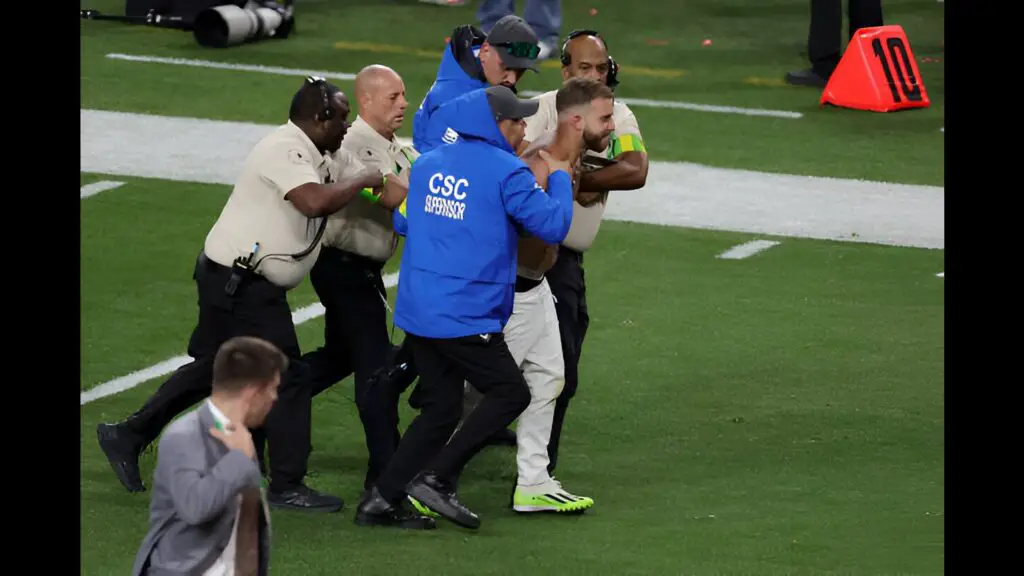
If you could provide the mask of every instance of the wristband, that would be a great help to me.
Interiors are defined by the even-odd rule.
[[[380,195],[375,194],[371,188],[364,188],[360,191],[360,195],[367,200],[372,203],[377,203],[380,199]],[[382,182],[382,186],[386,185],[387,175],[383,175]]]
[[[369,188],[364,188],[360,191],[360,195],[368,201],[372,203],[376,203],[379,202],[380,198],[378,195],[374,194],[373,190]]]

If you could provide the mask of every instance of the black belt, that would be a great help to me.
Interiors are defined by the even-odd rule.
[[[558,259],[570,259],[582,264],[583,260],[583,253],[567,247],[563,245],[559,245],[559,250]]]
[[[359,254],[333,247],[325,246],[321,248],[321,259],[326,252],[328,258],[333,256],[343,262],[355,264],[361,267],[378,271],[382,269],[385,263],[373,259]]]
[[[515,285],[515,291],[519,293],[526,292],[535,288],[541,284],[544,279],[538,280],[531,279],[517,274]]]
[[[232,267],[226,266],[214,261],[207,256],[204,251],[201,251],[197,260],[197,268],[210,275],[223,277],[226,284],[233,273],[235,272]],[[264,282],[276,288],[281,289],[260,274],[252,271],[246,272],[242,271],[240,279],[240,285],[250,284]]]

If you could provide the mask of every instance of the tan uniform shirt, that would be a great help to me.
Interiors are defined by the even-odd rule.
[[[608,147],[600,152],[587,151],[586,153],[614,159],[623,152],[643,148],[641,133],[635,116],[626,104],[615,100],[613,108],[613,120],[616,127]],[[575,202],[570,230],[562,244],[567,247],[583,253],[592,245],[600,226],[607,202],[606,198],[587,208]],[[557,127],[556,95],[557,91],[550,91],[533,98],[541,101],[537,113],[525,120],[527,125],[525,135],[526,140],[533,142],[546,133],[555,131]]]
[[[330,217],[324,237],[324,245],[337,248],[384,263],[393,256],[398,243],[398,236],[393,232],[392,213],[387,208],[371,203],[363,198],[357,198]],[[403,147],[394,137],[388,140],[367,124],[361,117],[357,117],[344,138],[340,152],[353,155],[362,166],[375,168],[384,174],[406,174],[418,154],[411,146]]]
[[[306,218],[285,196],[290,190],[307,183],[324,183],[337,180],[339,165],[331,157],[322,155],[304,132],[289,120],[266,136],[250,151],[234,187],[219,217],[207,236],[204,249],[208,258],[224,266],[231,266],[237,257],[248,257],[255,242],[260,244],[254,262],[265,256],[255,271],[286,290],[297,286],[313,266],[319,254],[321,242],[314,242],[322,218]],[[299,260],[290,255],[308,250],[309,254]]]

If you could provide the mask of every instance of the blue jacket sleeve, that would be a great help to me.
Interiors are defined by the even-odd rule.
[[[511,174],[506,180],[502,189],[503,200],[507,214],[528,232],[548,243],[561,243],[568,233],[571,224],[573,209],[572,184],[569,175],[561,170],[551,173],[548,178],[548,192],[544,191],[528,168],[523,166]]]
[[[406,217],[407,203],[407,199],[405,199],[398,208],[393,211],[392,216],[394,231],[401,236],[406,236],[407,232],[407,226],[408,222]]]
[[[430,104],[428,95],[421,106],[414,115],[413,120],[413,147],[422,154],[427,151],[427,140],[426,136],[431,115],[429,109]]]

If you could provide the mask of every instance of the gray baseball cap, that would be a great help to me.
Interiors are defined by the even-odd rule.
[[[507,86],[500,85],[489,87],[485,89],[488,101],[496,122],[503,120],[520,120],[532,116],[538,111],[540,101],[533,99],[519,99]]]
[[[521,18],[515,15],[506,15],[497,21],[487,36],[487,42],[496,48],[503,63],[510,69],[528,69],[538,72],[537,57],[539,53],[539,41],[538,37],[531,27]]]

